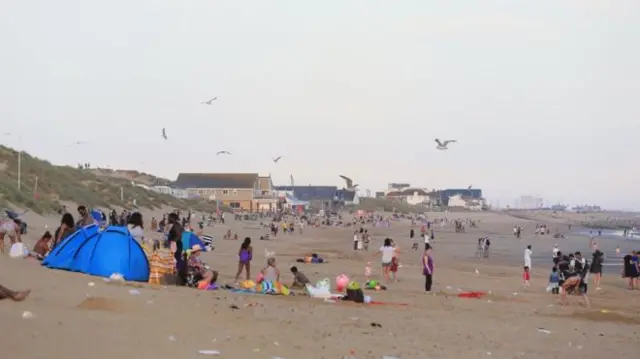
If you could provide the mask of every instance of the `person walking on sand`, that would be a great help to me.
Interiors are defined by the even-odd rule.
[[[425,277],[425,291],[430,293],[431,289],[433,280],[432,275],[433,277],[434,266],[433,259],[430,254],[431,254],[431,248],[427,247],[424,252],[422,259],[423,270],[423,274]]]
[[[528,245],[524,252],[524,266],[527,267],[530,272],[532,267],[531,265],[532,247],[531,245]]]
[[[250,281],[250,265],[252,258],[252,253],[253,249],[251,245],[251,237],[246,237],[243,242],[239,250],[238,255],[239,259],[238,264],[238,268],[237,273],[235,277],[235,281],[237,282],[241,274],[243,269],[245,269],[246,275],[246,279]]]
[[[392,245],[390,237],[384,240],[384,244],[376,254],[381,254],[381,264],[384,276],[387,281],[389,281],[390,271],[395,253],[395,249]]]
[[[22,291],[13,291],[1,285],[0,286],[0,300],[3,300],[8,298],[13,300],[14,301],[22,301],[27,298],[31,291],[29,289]]]

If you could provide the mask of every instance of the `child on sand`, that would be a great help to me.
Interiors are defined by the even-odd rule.
[[[523,277],[523,283],[525,288],[529,287],[530,285],[530,271],[528,266],[524,266]]]
[[[245,268],[246,274],[246,279],[249,280],[250,278],[250,263],[252,259],[252,250],[251,241],[250,237],[246,237],[243,242],[239,250],[238,255],[239,258],[237,274],[236,273],[235,281],[237,282],[240,275]]]
[[[310,282],[308,278],[301,272],[300,272],[296,266],[291,266],[290,270],[294,277],[293,284],[292,282],[291,288],[305,288],[306,284],[310,284]]]
[[[365,268],[365,276],[367,280],[368,281],[369,281],[372,274],[372,269],[371,262],[367,262],[367,264]]]
[[[549,291],[553,294],[559,294],[559,285],[560,277],[558,272],[557,267],[554,266],[551,273],[549,277],[549,283],[547,289]]]

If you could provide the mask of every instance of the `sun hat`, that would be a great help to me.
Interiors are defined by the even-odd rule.
[[[202,247],[198,244],[196,244],[192,246],[191,251],[191,252],[200,251],[202,250]]]

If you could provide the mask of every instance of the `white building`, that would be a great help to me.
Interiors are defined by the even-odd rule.
[[[458,194],[453,196],[449,197],[448,203],[448,207],[463,208],[472,211],[481,211],[485,204],[483,199],[477,199],[470,197]]]
[[[166,186],[154,186],[150,188],[150,189],[155,192],[169,195],[174,196],[174,197],[183,199],[190,198],[190,196],[187,190],[180,189],[176,189]]]
[[[425,190],[421,189],[414,188],[410,188],[399,191],[392,191],[387,193],[386,197],[390,198],[397,199],[403,202],[411,205],[426,204],[430,203],[430,198],[428,194]]]

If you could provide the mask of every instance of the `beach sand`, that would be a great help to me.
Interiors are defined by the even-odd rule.
[[[386,236],[393,237],[401,250],[400,282],[388,284],[387,292],[366,292],[376,300],[408,304],[383,306],[325,302],[303,296],[291,297],[237,294],[226,291],[202,291],[172,286],[166,287],[135,283],[111,284],[95,277],[43,268],[35,261],[0,258],[0,283],[13,289],[32,288],[32,294],[23,302],[0,301],[0,347],[8,358],[43,358],[190,358],[203,357],[198,350],[218,350],[221,358],[338,358],[351,355],[356,358],[381,358],[386,355],[402,358],[563,358],[578,353],[581,358],[630,357],[637,353],[640,334],[640,292],[626,292],[626,283],[618,274],[604,275],[602,292],[590,288],[591,309],[579,305],[580,297],[570,297],[570,307],[560,307],[557,296],[545,292],[552,246],[559,240],[530,235],[538,222],[495,213],[449,213],[448,218],[472,218],[480,221],[478,227],[456,234],[451,225],[436,230],[434,294],[425,293],[419,252],[410,251],[409,222],[393,222],[390,229],[368,227],[373,236],[369,252],[352,252],[352,228],[306,228],[304,235],[280,235],[272,241],[257,241],[258,237],[268,231],[254,222],[234,222],[204,230],[218,238],[215,252],[203,254],[203,259],[221,274],[220,283],[232,282],[237,268],[237,252],[241,242],[220,240],[228,229],[242,237],[252,236],[255,254],[251,270],[256,274],[264,265],[263,250],[275,251],[284,282],[291,281],[289,267],[294,264],[313,281],[344,273],[363,283],[366,261],[374,263],[374,276],[380,277],[379,258],[373,255]],[[521,281],[523,249],[529,243],[536,253],[547,253],[549,264],[534,262],[532,286],[524,291]],[[26,214],[31,229],[26,242],[32,245],[47,224],[54,230],[59,218]],[[477,237],[490,235],[494,250],[489,260],[474,259]],[[563,250],[588,252],[588,238],[575,236],[559,244]],[[314,251],[330,261],[326,264],[298,264],[294,259]],[[461,299],[456,294],[468,290],[491,291],[483,299]],[[515,224],[525,227],[525,238],[517,240],[510,233]],[[161,217],[161,211],[143,213],[148,224],[151,216]],[[34,315],[23,319],[25,310]]]

